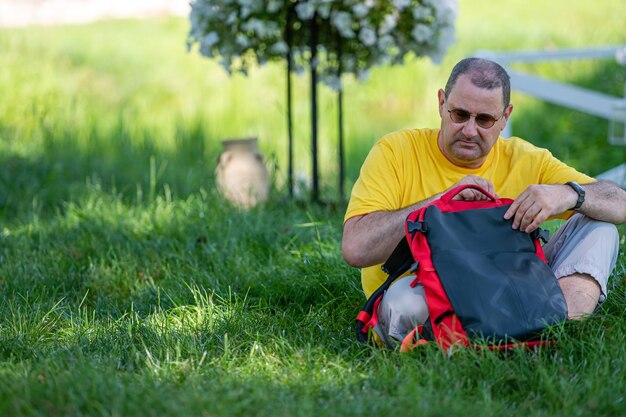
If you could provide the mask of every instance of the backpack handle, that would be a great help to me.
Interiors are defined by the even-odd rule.
[[[469,188],[474,189],[482,193],[486,196],[491,200],[495,202],[497,198],[483,188],[477,185],[473,184],[464,184],[456,187],[448,191],[443,195],[439,199],[447,203],[448,203],[457,195],[464,190]]]

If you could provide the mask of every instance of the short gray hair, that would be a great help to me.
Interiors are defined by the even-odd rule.
[[[471,83],[477,87],[490,90],[498,88],[502,88],[502,97],[505,109],[510,105],[510,77],[504,68],[495,62],[480,58],[471,57],[462,60],[455,65],[445,86],[445,94],[446,98],[449,96],[458,79],[462,75],[469,75]]]

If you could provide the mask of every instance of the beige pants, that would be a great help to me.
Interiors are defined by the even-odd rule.
[[[606,299],[608,279],[615,265],[619,248],[619,236],[615,226],[608,223],[597,221],[578,213],[570,218],[555,234],[543,248],[548,263],[558,279],[576,273],[586,273],[593,277],[601,287],[600,303]],[[379,322],[374,329],[382,341],[389,347],[394,347],[412,330],[426,321],[428,314],[423,287],[419,284],[412,288],[410,285],[416,276],[408,276],[395,281],[386,292],[378,308]]]

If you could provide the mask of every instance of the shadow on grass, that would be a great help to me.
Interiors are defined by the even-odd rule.
[[[45,356],[57,349],[83,348],[90,354],[103,355],[116,351],[121,369],[132,365],[143,343],[167,343],[168,336],[146,325],[129,335],[129,328],[164,313],[169,317],[179,311],[194,309],[200,315],[211,315],[216,306],[236,312],[234,317],[228,312],[192,337],[194,343],[218,351],[225,333],[252,341],[259,330],[272,325],[272,334],[300,344],[320,337],[310,331],[351,323],[362,301],[356,271],[343,263],[340,253],[341,208],[299,206],[275,196],[267,205],[248,211],[238,211],[218,198],[213,186],[213,173],[219,149],[210,142],[200,120],[179,129],[169,145],[156,146],[148,133],[130,132],[121,115],[117,124],[105,131],[95,127],[87,132],[67,128],[41,129],[40,148],[23,150],[10,140],[15,134],[6,127],[0,127],[7,151],[0,155],[0,291],[3,335],[0,339],[2,357],[23,360]],[[344,330],[334,327],[328,337],[338,339]],[[198,291],[205,295],[204,310],[199,309]],[[209,297],[228,301],[213,304],[206,301]],[[313,316],[319,317],[315,323],[306,319]]]
[[[220,199],[214,191],[185,189],[178,198],[162,193],[151,197],[152,201],[133,201],[133,195],[115,194],[94,186],[83,186],[76,180],[76,196],[53,194],[48,201],[39,188],[33,186],[28,192],[36,198],[46,201],[44,214],[24,222],[5,223],[0,235],[2,281],[0,289],[10,299],[21,294],[31,294],[48,304],[61,299],[73,305],[83,300],[100,314],[118,317],[131,309],[147,314],[157,306],[183,305],[193,301],[188,289],[192,287],[204,288],[224,298],[231,292],[277,306],[300,304],[304,308],[347,293],[359,296],[357,271],[347,266],[340,257],[341,212],[333,208],[300,206],[275,199],[250,211],[238,211]],[[26,176],[26,168],[39,164],[33,161],[19,165]],[[34,211],[17,199],[15,205],[22,204],[30,219]],[[75,161],[68,157],[61,164],[71,166]],[[54,187],[68,181],[49,181]],[[16,189],[8,198],[17,197]]]
[[[42,120],[40,128],[33,134],[40,136],[39,140],[31,140],[28,151],[14,145],[20,136],[11,128],[0,126],[0,135],[8,145],[0,157],[0,217],[7,221],[31,213],[45,217],[51,216],[67,202],[76,201],[95,190],[121,197],[127,203],[142,204],[152,202],[157,195],[166,195],[172,199],[184,199],[203,188],[212,190],[214,171],[217,157],[220,151],[218,143],[212,143],[201,121],[196,120],[184,126],[179,125],[167,144],[157,145],[156,140],[149,132],[132,132],[121,113],[116,124],[111,128],[95,125],[87,130],[65,126],[50,128]]]
[[[354,415],[389,414],[399,408],[416,410],[422,415],[488,415],[568,415],[582,410],[609,409],[618,416],[624,409],[620,390],[607,390],[605,384],[588,382],[613,377],[624,368],[619,355],[610,355],[623,350],[624,324],[620,314],[595,318],[583,323],[571,323],[558,331],[562,341],[553,347],[535,352],[515,351],[506,356],[488,351],[459,350],[453,355],[444,355],[431,345],[405,355],[356,346],[345,332],[344,305],[339,304],[334,316],[313,309],[309,314],[285,314],[240,303],[230,311],[218,302],[194,312],[194,305],[142,318],[131,314],[113,323],[90,323],[88,327],[46,346],[39,340],[39,349],[14,350],[13,360],[23,360],[26,367],[22,372],[5,372],[5,391],[15,391],[17,400],[2,405],[21,403],[39,409],[64,409],[71,414],[75,408],[88,415],[98,408],[121,414],[144,415],[144,410],[135,408],[139,397],[162,415],[175,415],[179,406],[191,415],[196,411],[218,415]]]

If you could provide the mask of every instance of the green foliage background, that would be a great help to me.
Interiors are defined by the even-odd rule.
[[[283,65],[271,65],[231,79],[215,64],[183,49],[188,24],[184,19],[110,21],[77,26],[0,29],[0,341],[0,415],[273,415],[388,415],[399,411],[423,415],[624,415],[626,309],[624,237],[608,300],[591,319],[554,330],[560,342],[550,350],[505,354],[465,351],[446,357],[433,346],[407,355],[356,345],[352,329],[354,317],[363,302],[358,271],[345,265],[339,254],[344,203],[323,208],[287,201],[280,186],[285,176],[286,139]],[[455,61],[477,50],[550,49],[626,43],[623,1],[486,2],[461,0],[457,43],[440,66],[418,58],[404,66],[376,69],[364,83],[346,77],[346,127],[349,181],[355,181],[361,162],[374,141],[395,128],[437,125],[436,94]],[[593,175],[626,161],[626,149],[607,144],[607,122],[514,94],[513,132],[553,151],[557,157]],[[247,212],[239,212],[217,198],[212,175],[222,138],[257,136],[277,184],[269,204]],[[527,65],[518,68],[616,95],[623,95],[626,70],[609,60]],[[327,198],[335,198],[336,103],[334,93],[321,88],[322,177]],[[308,78],[296,77],[297,171],[308,174]]]

